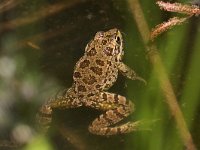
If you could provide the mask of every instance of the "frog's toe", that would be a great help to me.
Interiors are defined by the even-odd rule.
[[[44,107],[43,105],[37,114],[36,117],[36,121],[39,129],[45,131],[48,129],[50,124],[52,120],[52,111],[51,107],[47,106],[49,105],[44,105]]]

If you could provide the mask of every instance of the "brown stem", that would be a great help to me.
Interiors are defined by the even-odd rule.
[[[157,2],[157,3],[161,9],[163,9],[167,11],[176,12],[185,14],[190,15],[198,15],[200,14],[200,10],[198,6],[194,5],[186,5],[179,3],[172,3],[160,1]]]
[[[132,12],[132,14],[135,20],[144,43],[146,48],[147,53],[148,51],[148,56],[152,65],[153,65],[155,73],[156,73],[159,80],[160,86],[166,99],[166,101],[170,110],[172,115],[173,115],[176,122],[182,139],[184,143],[187,148],[187,150],[196,150],[196,148],[193,142],[192,137],[188,129],[182,113],[180,108],[177,102],[176,96],[173,90],[173,88],[167,75],[166,70],[163,64],[157,48],[155,44],[148,45],[149,42],[150,32],[148,25],[145,19],[141,8],[138,0],[128,0],[128,2]]]

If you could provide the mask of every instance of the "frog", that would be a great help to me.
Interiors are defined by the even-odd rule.
[[[135,71],[122,62],[123,57],[124,55],[122,34],[119,29],[115,28],[106,31],[100,31],[96,33],[94,37],[86,46],[84,54],[77,62],[74,68],[73,77],[73,81],[72,86],[60,95],[50,99],[42,105],[37,114],[36,119],[39,125],[44,127],[47,131],[52,121],[52,114],[54,109],[64,109],[77,108],[83,106],[92,108],[103,112],[89,124],[88,128],[89,132],[96,135],[107,136],[128,133],[136,130],[140,123],[140,121],[128,122],[121,124],[117,125],[119,123],[133,113],[134,109],[134,105],[132,101],[127,99],[126,97],[115,93],[108,92],[108,89],[113,86],[117,79],[119,73],[128,78],[132,80],[138,80],[144,82],[146,85],[146,81],[141,77],[137,75]]]

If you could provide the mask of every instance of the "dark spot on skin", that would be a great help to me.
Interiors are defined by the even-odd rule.
[[[105,113],[104,118],[106,121],[107,122],[110,124],[113,124],[113,120],[114,120],[111,115],[110,117],[107,113],[106,115]]]
[[[114,94],[114,98],[115,102],[118,102],[119,98],[118,100],[118,95],[116,94]]]
[[[102,40],[102,44],[105,45],[106,45],[107,41],[106,40]]]
[[[107,61],[107,64],[110,66],[111,65],[111,61]]]
[[[114,112],[117,116],[119,118],[124,118],[125,116],[118,111],[116,110],[118,109],[114,110]]]
[[[81,94],[80,96],[79,94],[79,98],[83,98],[85,96]]]
[[[90,67],[90,68],[94,73],[98,75],[102,75],[102,68],[96,67]]]
[[[86,92],[86,90],[85,86],[81,85],[79,86],[78,87],[78,91],[85,92]]]
[[[96,86],[97,90],[98,89],[102,86],[98,84]]]
[[[106,34],[106,38],[111,39],[115,38],[114,37],[113,34],[109,33],[108,34],[107,36]]]
[[[121,134],[119,133],[121,133],[121,128],[117,128],[117,133]]]
[[[104,92],[102,95],[102,96],[104,100],[107,100],[107,96]]]
[[[72,75],[76,78],[81,78],[81,74],[78,72],[74,72],[74,75]]]
[[[118,60],[116,56],[115,61],[116,62],[120,61]]]
[[[94,96],[94,94],[92,93],[90,93],[86,96],[89,97]]]
[[[113,79],[116,79],[118,77],[115,75],[113,75]]]
[[[88,77],[83,79],[83,82],[86,84],[91,85],[95,83],[96,82],[97,82],[96,78],[94,76],[90,76]]]
[[[84,60],[84,61],[80,63],[80,68],[84,68],[89,66],[90,62],[89,60]]]
[[[106,128],[105,135],[106,135],[111,132],[111,129],[110,128]]]
[[[116,55],[120,53],[120,48],[117,44],[115,47],[115,53]]]
[[[105,87],[106,89],[110,87],[110,84],[106,84]]]
[[[104,49],[104,53],[108,56],[112,56],[113,54],[113,48],[109,47],[107,47]]]
[[[96,62],[97,65],[104,66],[104,61],[103,61],[99,59],[97,59]]]
[[[95,56],[97,52],[96,52],[95,48],[92,48],[91,50],[87,52],[87,55],[90,56]]]

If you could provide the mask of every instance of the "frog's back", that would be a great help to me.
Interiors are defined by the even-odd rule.
[[[86,93],[90,92],[95,93],[101,91],[110,87],[116,80],[118,72],[117,68],[116,68],[114,63],[111,63],[112,60],[109,60],[104,57],[100,56],[96,56],[95,58],[87,57],[89,56],[84,55],[77,63],[74,70],[74,74],[73,77],[75,85],[75,89],[77,92],[78,93]]]
[[[106,32],[97,32],[95,36],[86,46],[84,56],[80,58],[80,59],[76,64],[75,68],[74,69],[74,74],[73,76],[75,89],[76,93],[85,95],[91,92],[96,93],[107,89],[111,87],[116,80],[117,78],[118,72],[117,65],[120,60],[118,57],[119,55],[121,59],[121,57],[122,41],[121,37],[121,33],[116,29],[112,29]]]

